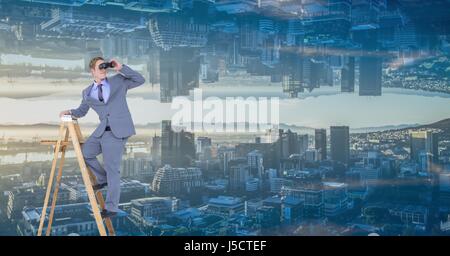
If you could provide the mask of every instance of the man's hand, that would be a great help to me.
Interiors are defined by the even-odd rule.
[[[122,69],[122,64],[115,59],[111,59],[111,61],[114,65],[114,69],[117,73],[118,72]]]
[[[71,115],[71,114],[70,110],[63,110],[65,111],[61,111],[59,115],[60,119],[61,118],[65,115]]]

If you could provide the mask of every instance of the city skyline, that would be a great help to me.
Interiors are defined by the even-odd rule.
[[[0,236],[36,236],[52,163],[53,147],[41,141],[57,137],[60,111],[78,106],[82,90],[93,82],[87,65],[94,56],[116,59],[142,74],[146,81],[141,87],[128,92],[127,100],[137,132],[126,144],[120,167],[120,194],[119,211],[113,222],[117,236],[398,236],[450,236],[450,58],[450,2],[443,0],[425,2],[401,0],[245,0],[154,0],[144,1],[50,0],[22,1],[0,0],[0,104],[6,111],[0,112]],[[73,149],[69,147],[64,165],[51,235],[59,236],[94,236],[99,235]],[[262,124],[267,110],[278,113],[275,126],[256,130],[209,132],[203,125],[212,121],[232,126]],[[93,109],[79,122],[85,140],[97,126],[98,119]],[[237,99],[256,99],[248,108],[227,109],[226,101]],[[192,122],[203,129],[182,129],[177,122],[181,118]],[[264,99],[276,99],[279,104],[260,107]],[[183,100],[190,107],[177,112]],[[248,119],[234,119],[235,113]],[[207,99],[214,99],[220,107],[215,106]]]

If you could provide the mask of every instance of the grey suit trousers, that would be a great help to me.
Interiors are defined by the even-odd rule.
[[[95,137],[91,135],[85,142],[82,147],[83,156],[87,165],[92,171],[96,177],[98,184],[108,183],[107,193],[105,203],[105,210],[116,212],[119,211],[118,205],[120,198],[120,168],[125,145],[128,138],[116,138],[111,131],[105,131],[101,137]],[[98,161],[97,156],[102,152],[104,168]]]

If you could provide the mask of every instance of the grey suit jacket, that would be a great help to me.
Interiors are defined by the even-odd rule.
[[[136,134],[132,118],[126,100],[126,95],[128,90],[139,86],[145,83],[144,77],[126,65],[123,65],[119,74],[107,78],[110,85],[110,94],[107,103],[100,102],[100,101],[89,96],[93,83],[82,91],[82,101],[80,105],[77,109],[70,109],[72,116],[79,118],[85,116],[90,108],[91,108],[99,115],[100,123],[96,129],[91,135],[95,137],[101,137],[108,123],[114,135],[119,138],[126,138]]]

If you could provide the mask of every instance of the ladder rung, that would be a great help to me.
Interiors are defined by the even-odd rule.
[[[41,140],[40,143],[42,145],[55,145],[57,144],[57,140]],[[63,142],[65,141],[61,142],[62,147],[63,146],[72,145],[73,142],[70,140],[67,142]],[[80,144],[82,144],[85,142],[80,142]]]

